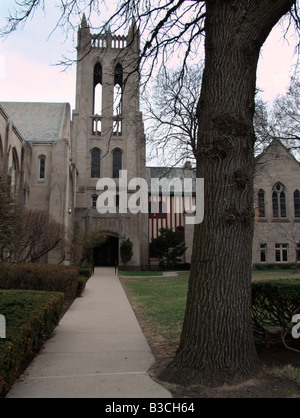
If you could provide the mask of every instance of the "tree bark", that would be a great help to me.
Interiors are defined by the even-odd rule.
[[[186,310],[180,344],[175,357],[161,374],[160,379],[185,385],[198,384],[209,386],[238,383],[254,376],[259,370],[253,335],[251,313],[251,280],[252,244],[254,221],[253,187],[254,167],[254,136],[253,122],[257,64],[261,47],[273,27],[281,17],[290,10],[293,2],[285,0],[217,1],[207,1],[205,28],[206,32],[205,47],[205,66],[198,109],[199,129],[196,157],[197,161],[197,177],[205,178],[205,214],[203,223],[195,226],[192,261]]]

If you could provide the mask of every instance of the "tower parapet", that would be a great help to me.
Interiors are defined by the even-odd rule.
[[[137,28],[136,22],[133,17],[132,22],[127,35],[112,35],[110,28],[106,30],[104,34],[91,34],[85,15],[83,15],[82,21],[80,26],[78,30],[78,48],[107,49],[118,49],[120,50],[129,47],[139,52],[140,42],[140,34]]]

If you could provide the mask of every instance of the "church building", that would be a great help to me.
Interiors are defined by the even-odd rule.
[[[68,103],[38,103],[0,102],[0,169],[9,175],[13,192],[22,200],[28,208],[45,210],[55,220],[70,230],[86,232],[99,231],[106,235],[106,242],[94,250],[94,265],[121,265],[120,254],[120,243],[128,237],[133,244],[133,256],[127,267],[133,269],[155,268],[159,262],[151,253],[151,239],[157,236],[161,227],[170,227],[180,232],[188,247],[182,263],[190,263],[193,238],[193,225],[186,222],[187,200],[180,196],[159,194],[154,203],[148,195],[149,210],[139,211],[122,210],[122,199],[126,191],[128,199],[136,200],[136,190],[126,186],[144,178],[148,188],[153,178],[195,179],[195,172],[187,161],[183,168],[146,167],[146,143],[142,114],[140,110],[139,73],[137,67],[140,50],[140,34],[133,19],[127,35],[115,36],[109,29],[103,35],[92,35],[84,16],[78,31],[76,89],[76,105],[73,111]],[[256,212],[253,248],[253,265],[293,264],[300,254],[300,164],[279,141],[274,141],[257,159],[254,196]],[[96,204],[102,193],[107,193],[110,183],[115,187],[114,200],[110,211],[101,214]],[[43,262],[56,263],[56,255],[52,251]],[[107,179],[107,188],[99,187],[99,179]],[[193,185],[190,204],[195,203],[195,190]],[[122,174],[126,172],[126,184],[124,185]]]

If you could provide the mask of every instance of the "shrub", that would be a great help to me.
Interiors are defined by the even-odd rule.
[[[187,248],[180,232],[180,230],[173,231],[173,228],[159,228],[159,236],[156,238],[152,238],[151,246],[153,253],[153,255],[157,256],[160,260],[159,266],[162,268],[174,268],[182,262],[181,258],[184,254]]]
[[[83,275],[81,275],[80,277],[79,275],[78,281],[76,295],[76,297],[80,297],[82,294],[85,288],[87,282],[89,278]]]
[[[286,334],[288,336],[293,325],[291,322],[293,315],[300,314],[300,279],[278,279],[280,280],[268,281],[259,281],[252,283],[252,312],[254,332],[261,333],[267,335],[269,328],[279,328],[283,337],[283,343]],[[292,339],[293,345],[298,344],[297,340]]]
[[[123,264],[126,266],[126,265],[131,259],[133,255],[133,244],[129,238],[127,239],[122,241],[120,247],[120,253]]]
[[[90,278],[92,274],[92,267],[90,266],[82,267],[84,266],[80,266],[78,267],[79,275],[82,276],[87,276],[85,277]]]
[[[0,290],[0,313],[6,317],[6,339],[0,339],[0,397],[4,397],[20,373],[23,362],[29,359],[40,350],[44,342],[50,335],[60,319],[64,297],[62,293],[53,292],[22,290]]]
[[[56,292],[63,292],[66,299],[74,298],[76,296],[77,286],[77,282],[79,275],[78,268],[69,266],[58,265],[38,264],[29,263],[27,264],[17,264],[13,265],[9,264],[0,264],[0,289],[19,289],[44,290]]]

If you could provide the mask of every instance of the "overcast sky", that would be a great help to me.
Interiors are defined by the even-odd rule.
[[[32,20],[28,22],[23,30],[17,31],[4,40],[0,40],[0,101],[22,101],[69,102],[74,109],[75,103],[75,66],[63,72],[63,67],[57,65],[63,55],[75,58],[75,45],[71,33],[67,40],[59,28],[51,34],[59,15],[57,10],[52,6],[47,8],[46,14],[40,11]],[[271,34],[263,47],[259,64],[257,78],[257,87],[263,90],[261,97],[271,103],[277,94],[284,94],[289,83],[289,79],[291,75],[295,44],[292,39],[289,43],[283,40],[280,27],[277,27]],[[0,27],[5,23],[4,19],[7,15],[7,9],[13,5],[13,0],[0,0]],[[57,0],[47,0],[47,5],[53,4]]]

